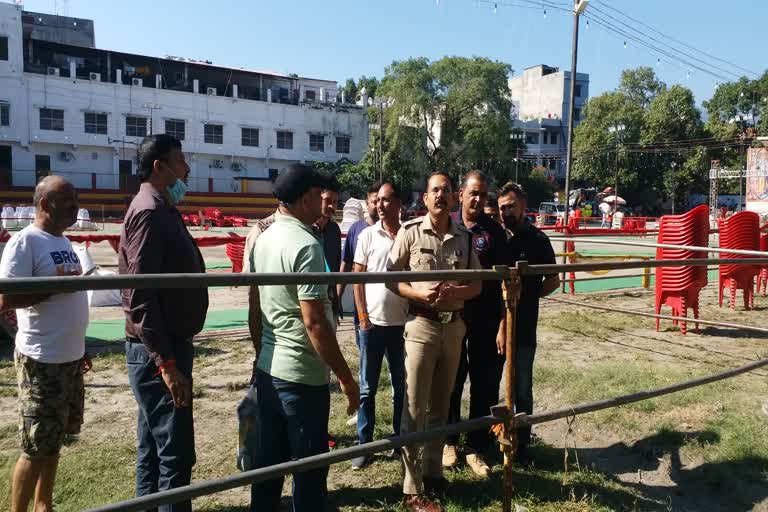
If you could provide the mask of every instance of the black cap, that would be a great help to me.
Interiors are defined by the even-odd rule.
[[[330,179],[315,169],[305,164],[295,163],[287,167],[283,172],[279,174],[272,187],[273,195],[281,202],[291,204],[307,192],[310,188],[317,187],[325,189],[329,186]]]

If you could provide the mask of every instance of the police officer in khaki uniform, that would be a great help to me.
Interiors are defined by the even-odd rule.
[[[410,301],[410,315],[405,327],[405,352],[406,388],[400,434],[415,432],[444,425],[447,420],[451,394],[456,376],[461,350],[461,345],[466,329],[462,314],[464,302],[481,293],[481,282],[445,282],[390,283],[387,287]],[[436,172],[429,177],[424,199],[428,214],[403,224],[392,247],[387,268],[391,271],[409,270],[416,271],[477,269],[481,266],[471,244],[471,234],[467,229],[451,220],[450,213],[457,201],[455,189],[450,177],[446,173]],[[425,492],[436,489],[442,482],[442,455],[444,440],[426,443],[423,452],[419,446],[408,446],[403,449],[405,507],[409,510],[423,512],[440,512],[442,507],[426,497]]]

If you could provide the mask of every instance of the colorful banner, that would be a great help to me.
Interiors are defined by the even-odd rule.
[[[746,206],[747,210],[768,214],[768,148],[749,148],[747,156],[746,200]]]

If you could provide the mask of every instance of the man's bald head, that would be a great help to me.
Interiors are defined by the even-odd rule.
[[[62,177],[60,176],[51,175],[45,177],[39,181],[35,188],[33,200],[35,207],[40,208],[42,199],[53,199],[58,195],[74,192],[74,188],[72,184]]]
[[[36,224],[47,232],[60,236],[66,229],[76,223],[79,206],[77,191],[71,183],[60,176],[47,176],[38,182],[34,194],[34,202],[36,209]]]

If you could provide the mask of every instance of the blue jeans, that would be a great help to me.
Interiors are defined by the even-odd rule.
[[[171,395],[158,370],[143,344],[130,338],[126,343],[126,354],[129,382],[138,405],[136,480],[136,496],[142,496],[188,485],[191,479],[192,468],[196,461],[195,452],[192,402],[184,408],[175,408]],[[174,344],[177,369],[189,379],[191,386],[194,350],[190,339]],[[175,504],[160,506],[160,512],[182,512],[191,511],[191,501],[186,501]]]
[[[255,382],[258,403],[260,427],[255,467],[260,468],[328,452],[328,426],[330,403],[330,391],[328,385],[315,386],[288,382],[258,370]],[[328,467],[293,474],[293,512],[324,511],[327,501],[327,481]],[[280,501],[284,478],[282,477],[252,484],[250,511],[255,512],[277,512],[280,508]]]
[[[375,422],[375,401],[381,370],[383,358],[386,356],[390,372],[390,378],[393,389],[393,408],[392,427],[395,435],[399,435],[404,398],[405,375],[404,354],[404,326],[381,326],[373,325],[370,329],[359,331],[360,351],[360,403],[357,428],[359,440],[361,444],[373,441]]]
[[[533,413],[533,370],[536,348],[535,344],[517,346],[515,364],[515,404],[517,412],[524,412],[530,415]],[[529,444],[531,435],[531,426],[518,429],[518,442],[521,446]]]

